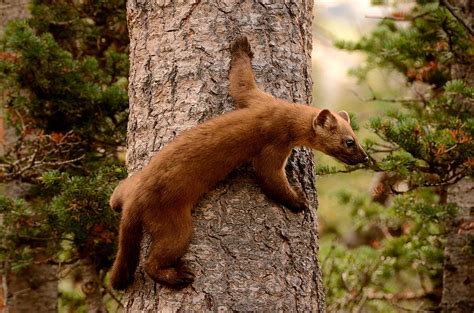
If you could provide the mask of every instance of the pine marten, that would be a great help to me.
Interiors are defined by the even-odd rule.
[[[111,286],[116,289],[124,289],[132,283],[139,258],[142,229],[150,234],[152,241],[150,251],[144,266],[146,272],[154,281],[171,287],[180,288],[192,282],[195,276],[180,259],[188,248],[192,234],[192,224],[191,211],[200,197],[237,167],[247,161],[251,162],[262,191],[270,198],[295,212],[307,209],[309,204],[302,191],[289,185],[285,172],[285,164],[293,147],[304,146],[319,150],[345,163],[353,165],[367,161],[368,157],[359,144],[349,123],[349,115],[345,112],[334,113],[326,109],[319,109],[274,98],[257,87],[251,67],[252,52],[247,37],[239,37],[231,46],[230,94],[238,110],[221,115],[183,133],[154,156],[148,165],[119,184],[111,196],[110,204],[113,209],[122,212],[119,236],[119,247],[111,275]]]

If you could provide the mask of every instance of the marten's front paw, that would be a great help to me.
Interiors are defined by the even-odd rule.
[[[291,211],[296,213],[309,209],[309,204],[306,198],[300,198],[296,201],[286,206],[291,210]]]
[[[294,190],[296,194],[296,198],[288,207],[291,211],[296,212],[300,212],[309,209],[309,203],[306,197],[306,196],[302,190],[298,188],[294,188]]]
[[[182,263],[181,262],[174,267],[156,269],[156,266],[153,266],[151,262],[146,267],[145,265],[145,270],[150,277],[156,282],[175,289],[179,289],[183,288],[187,286],[193,282],[195,277],[191,270]]]

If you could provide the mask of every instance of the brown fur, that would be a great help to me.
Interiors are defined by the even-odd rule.
[[[122,210],[117,258],[112,268],[111,283],[115,289],[124,289],[132,282],[139,255],[139,248],[143,230],[150,234],[152,239],[151,250],[145,264],[145,271],[154,281],[173,287],[182,287],[192,282],[194,276],[180,260],[188,247],[192,234],[191,210],[199,198],[234,169],[246,161],[251,161],[263,191],[272,199],[297,212],[307,208],[307,201],[303,193],[289,185],[285,172],[286,161],[293,147],[306,146],[320,150],[350,165],[366,161],[366,155],[356,141],[345,112],[333,113],[308,106],[286,102],[261,91],[256,85],[251,66],[252,53],[246,37],[241,37],[233,44],[230,77],[230,94],[239,109],[210,120],[182,134],[153,157],[149,164],[140,171],[120,183],[112,195],[110,203],[115,210]],[[356,142],[351,148],[346,145],[348,138]]]

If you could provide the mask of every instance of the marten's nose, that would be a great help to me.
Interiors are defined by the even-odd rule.
[[[367,156],[365,156],[364,161],[364,163],[367,163],[369,161],[369,157]]]

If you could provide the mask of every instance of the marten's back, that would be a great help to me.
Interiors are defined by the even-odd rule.
[[[138,173],[140,185],[136,192],[147,198],[153,197],[162,205],[168,205],[172,206],[194,202],[211,187],[238,166],[258,154],[264,145],[271,143],[273,134],[271,130],[274,126],[274,120],[279,115],[283,115],[282,108],[276,106],[266,107],[243,109],[231,112],[210,120],[183,133],[165,147],[153,157],[149,164]]]

